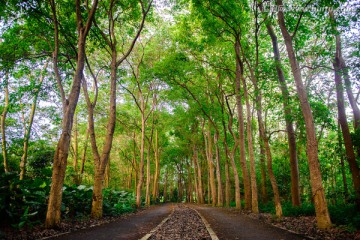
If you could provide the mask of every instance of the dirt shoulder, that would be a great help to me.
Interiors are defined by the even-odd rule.
[[[286,240],[284,239],[297,240],[308,239],[306,237],[291,233],[287,231],[274,227],[270,225],[254,219],[235,211],[231,211],[225,208],[218,208],[210,207],[202,205],[188,205],[199,212],[208,222],[220,240],[221,239],[230,239],[253,240],[267,240],[271,239],[274,240],[279,239]]]

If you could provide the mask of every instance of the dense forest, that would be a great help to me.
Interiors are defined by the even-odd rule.
[[[110,215],[116,215],[161,202],[191,202],[248,210],[254,213],[271,212],[278,218],[291,215],[315,215],[318,228],[328,228],[334,224],[345,225],[352,231],[360,228],[360,113],[359,106],[360,84],[360,6],[358,1],[332,0],[273,0],[193,0],[189,1],[135,0],[49,1],[37,0],[7,0],[0,4],[0,90],[1,140],[0,210],[1,220],[17,228],[43,223],[48,228],[57,227],[64,218],[99,218]]]

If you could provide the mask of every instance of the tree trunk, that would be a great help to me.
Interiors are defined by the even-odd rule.
[[[85,164],[86,158],[87,149],[89,136],[89,129],[88,127],[86,131],[86,135],[85,139],[83,152],[82,157],[80,171],[80,180],[79,184],[81,184],[82,178],[83,177]]]
[[[303,84],[299,65],[298,64],[293,47],[292,38],[287,29],[285,23],[284,14],[282,11],[278,11],[278,21],[283,36],[287,51],[289,60],[291,65],[291,69],[294,77],[301,108],[305,122],[307,141],[306,140],[307,150],[307,154],[309,165],[311,187],[314,200],[318,228],[328,228],[331,226],[331,222],[326,201],[323,187],[319,161],[318,158],[318,147],[316,137],[315,127],[312,113],[304,84]],[[277,6],[283,6],[282,0],[276,0]]]
[[[223,206],[223,191],[221,175],[220,162],[220,150],[218,144],[218,140],[219,134],[216,132],[214,136],[214,141],[216,152],[216,169],[217,183],[218,181],[217,188],[217,195],[218,197],[217,202],[217,206]]]
[[[146,175],[146,192],[145,196],[146,196],[145,200],[145,204],[146,206],[150,206],[150,183],[151,179],[150,158],[151,147],[150,142],[148,147],[147,154],[147,158]]]
[[[231,186],[230,179],[230,174],[229,170],[228,155],[229,157],[228,149],[224,150],[226,151],[225,166],[225,205],[226,207],[230,207],[230,184]]]
[[[141,199],[142,187],[144,179],[144,153],[145,135],[145,119],[144,112],[142,112],[141,125],[141,139],[140,152],[140,156],[139,173],[137,186],[136,193],[136,204],[139,209],[141,206]]]
[[[267,159],[267,164],[269,177],[273,191],[274,195],[274,203],[277,217],[280,218],[282,217],[282,209],[278,187],[275,176],[273,172],[272,165],[272,157],[270,148],[269,143],[269,141],[266,137],[264,142],[265,146]]]
[[[235,189],[235,195],[236,209],[241,209],[241,204],[240,187],[239,176],[235,162],[235,158],[236,150],[239,144],[238,139],[237,139],[235,134],[232,129],[233,117],[233,113],[232,115],[231,109],[227,100],[226,98],[226,103],[228,108],[229,114],[228,129],[232,136],[235,142],[229,156],[234,175]],[[227,133],[225,123],[223,120],[224,138],[225,149],[228,149],[227,140]],[[225,151],[229,152],[229,149]]]
[[[159,195],[159,185],[160,167],[160,158],[159,154],[158,137],[158,131],[156,128],[155,135],[155,148],[154,152],[155,162],[155,172],[153,184],[153,200],[155,203],[158,199]]]
[[[8,162],[6,140],[6,116],[8,111],[9,105],[9,95],[8,80],[6,75],[4,83],[5,101],[5,106],[4,106],[1,118],[1,127],[2,145],[2,152],[4,165],[4,169],[5,173],[9,172],[10,168],[9,170]]]
[[[346,153],[346,158],[349,164],[351,174],[356,197],[356,205],[360,210],[360,170],[356,160],[354,149],[346,116],[344,99],[342,79],[341,76],[341,63],[340,59],[342,58],[341,53],[341,46],[340,37],[338,34],[336,37],[336,49],[335,60],[333,64],[335,71],[335,81],[337,101],[338,115],[338,119],[341,127]]]
[[[269,36],[271,37],[273,49],[273,53],[277,75],[278,76],[279,86],[282,94],[283,100],[283,109],[285,117],[287,134],[289,150],[290,161],[291,177],[291,188],[292,206],[301,206],[300,193],[299,174],[297,154],[296,145],[296,139],[294,129],[293,127],[292,112],[290,105],[290,101],[289,92],[287,87],[286,82],[282,68],[281,59],[279,50],[277,37],[270,22],[266,20],[266,25]],[[260,4],[261,11],[263,11],[262,5]]]
[[[80,92],[81,82],[83,78],[83,74],[85,59],[85,49],[86,39],[91,26],[94,15],[98,4],[98,0],[94,0],[90,13],[84,27],[81,14],[81,5],[79,0],[76,0],[76,12],[78,27],[77,25],[78,35],[78,48],[76,68],[75,74],[69,97],[67,100],[63,101],[63,108],[64,112],[62,122],[62,131],[55,153],[53,164],[52,177],[52,181],[49,198],[45,224],[45,228],[52,228],[60,224],[61,212],[62,192],[69,150],[71,132],[73,123],[73,118]],[[54,1],[51,2],[54,18],[55,31],[56,39],[58,36],[58,26]],[[57,66],[57,57],[58,45],[53,55],[54,59],[54,66]]]
[[[79,180],[78,165],[78,122],[77,115],[75,112],[74,118],[74,122],[73,139],[73,148],[74,152],[73,157],[73,165],[74,173],[75,173],[73,177],[74,184],[79,184]]]
[[[23,154],[21,158],[20,165],[20,180],[23,180],[25,176],[28,153],[28,145],[31,133],[31,131],[37,105],[38,96],[42,86],[43,81],[45,77],[44,73],[48,65],[48,59],[45,64],[42,72],[40,78],[39,83],[36,89],[35,90],[34,97],[30,113],[30,115],[27,128],[26,126],[25,128],[24,137],[23,150]]]
[[[168,177],[168,171],[166,170],[165,174],[164,187],[163,194],[164,202],[167,202],[167,191]]]
[[[105,169],[104,178],[104,188],[108,188],[110,185],[110,176],[111,178],[110,173],[110,158],[109,158]]]
[[[251,209],[251,191],[249,175],[247,166],[246,161],[245,138],[244,127],[244,121],[242,101],[241,86],[241,79],[243,74],[242,63],[240,57],[240,39],[236,38],[235,46],[236,60],[236,76],[235,81],[236,85],[235,89],[236,95],[237,110],[238,114],[239,126],[239,133],[240,155],[240,163],[242,170],[243,179],[244,185],[244,189],[245,209]]]
[[[242,79],[244,91],[244,95],[246,104],[247,120],[247,132],[248,148],[250,164],[251,189],[252,197],[252,203],[251,205],[253,214],[254,213],[259,213],[258,204],[258,196],[256,178],[256,174],[255,157],[254,153],[252,135],[252,130],[251,128],[252,124],[252,120],[249,99],[246,81],[243,77]]]
[[[337,131],[338,133],[338,139],[339,149],[338,151],[340,155],[340,162],[342,178],[343,182],[344,190],[344,195],[345,203],[347,203],[349,195],[348,190],[348,186],[346,176],[345,166],[344,162],[344,158],[342,145],[341,130],[339,125],[341,125],[338,123]]]
[[[197,175],[198,191],[199,194],[198,199],[200,204],[203,204],[204,202],[203,188],[202,183],[202,174],[201,167],[199,162],[197,150],[195,144],[194,147],[194,155],[193,160],[194,158],[194,164],[196,167],[197,171]]]
[[[216,206],[216,187],[214,173],[214,166],[212,148],[212,140],[210,128],[210,123],[209,123],[207,132],[205,134],[205,138],[206,152],[208,165],[209,175],[209,179],[211,190],[211,200],[212,206]]]

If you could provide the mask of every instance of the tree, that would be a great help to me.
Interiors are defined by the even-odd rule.
[[[53,66],[61,96],[63,107],[63,111],[62,130],[55,153],[53,165],[52,181],[45,224],[46,228],[52,228],[60,225],[61,211],[62,189],[64,181],[67,159],[69,151],[70,139],[73,122],[73,118],[80,92],[81,84],[83,77],[83,72],[85,64],[85,49],[87,36],[90,30],[97,7],[98,3],[98,0],[94,0],[90,8],[89,14],[85,22],[82,15],[82,9],[80,0],[76,0],[75,4],[77,25],[77,53],[76,68],[70,93],[67,99],[66,97],[61,80],[61,78],[58,67],[59,43],[59,24],[57,14],[57,6],[54,0],[50,1],[54,27],[54,39]]]
[[[296,58],[293,46],[293,36],[288,31],[285,21],[284,12],[282,11],[277,11],[278,21],[286,47],[291,67],[292,73],[294,77],[297,91],[303,116],[305,121],[306,131],[306,144],[310,175],[311,187],[314,199],[318,228],[328,228],[331,226],[331,222],[325,197],[322,181],[318,156],[318,144],[316,138],[314,122],[313,117],[305,88],[302,80],[301,71]],[[277,0],[276,3],[279,8],[283,7],[282,0]]]

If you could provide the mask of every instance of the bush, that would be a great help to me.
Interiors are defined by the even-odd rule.
[[[135,198],[134,194],[129,192],[123,191],[118,191],[107,188],[108,189],[104,189],[103,194],[103,211],[104,215],[116,216],[117,215],[128,212],[132,212],[136,209]]]
[[[315,215],[315,210],[314,206],[310,203],[306,202],[303,202],[301,206],[297,207],[292,206],[292,203],[290,202],[286,202],[282,204],[283,211],[283,215],[286,216],[311,216]]]
[[[47,203],[47,197],[50,187],[49,181],[41,179],[28,179],[20,181],[19,179],[19,175],[14,173],[3,173],[0,177],[0,199],[1,205],[0,210],[0,214],[5,222],[12,224],[12,226],[20,228],[27,226],[31,227],[32,225],[41,221],[45,218]]]
[[[50,180],[37,178],[31,179],[19,180],[19,175],[14,173],[2,173],[0,176],[0,209],[1,223],[9,224],[16,228],[31,227],[34,225],[45,221],[48,197],[50,189]],[[90,215],[92,198],[92,187],[88,187],[84,185],[72,185],[70,186],[64,185],[63,190],[62,204],[61,208],[62,216],[69,219],[88,217]],[[133,193],[122,191],[117,191],[109,189],[104,189],[103,194],[103,211],[105,216],[116,216],[126,212],[131,212],[135,210],[135,198]]]
[[[332,223],[338,225],[347,225],[352,229],[360,229],[360,213],[356,208],[355,204],[338,204],[336,205],[331,205],[329,206],[329,210],[331,218]]]

